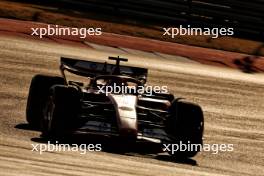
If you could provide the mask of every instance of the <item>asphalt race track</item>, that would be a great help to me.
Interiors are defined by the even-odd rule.
[[[201,152],[191,160],[182,161],[173,159],[165,154],[156,155],[152,154],[133,153],[97,152],[87,152],[84,156],[77,152],[46,152],[42,154],[32,151],[32,144],[38,144],[37,139],[41,132],[21,128],[25,123],[25,108],[28,89],[32,76],[38,73],[59,74],[59,56],[65,56],[84,59],[93,58],[103,61],[110,55],[116,57],[117,53],[68,46],[38,41],[21,39],[1,36],[0,41],[0,167],[0,175],[70,175],[122,175],[126,176],[133,175],[163,176],[180,175],[211,175],[250,175],[254,176],[263,175],[264,163],[264,74],[246,74],[236,70],[215,67],[194,63],[180,62],[172,58],[153,58],[139,54],[133,55],[125,53],[120,56],[129,58],[129,65],[146,67],[150,69],[149,80],[149,85],[166,85],[177,96],[186,98],[201,105],[204,111],[205,119],[205,130],[204,143],[213,144],[233,144],[235,149],[231,152],[220,152],[216,154],[209,152]]]

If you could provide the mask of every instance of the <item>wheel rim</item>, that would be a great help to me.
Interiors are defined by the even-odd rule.
[[[44,120],[45,126],[44,124],[45,129],[43,129],[49,133],[52,129],[52,120],[54,112],[55,106],[53,99],[53,97],[51,96],[49,96],[47,101],[45,110],[44,115]]]

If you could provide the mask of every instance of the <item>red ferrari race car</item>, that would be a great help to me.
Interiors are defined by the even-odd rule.
[[[125,138],[132,141],[143,140],[165,144],[188,144],[203,145],[203,140],[204,120],[201,106],[188,102],[181,98],[175,98],[172,94],[165,92],[150,91],[146,89],[147,74],[149,70],[142,68],[120,65],[120,61],[128,61],[127,59],[116,57],[109,57],[110,60],[115,60],[116,64],[103,63],[62,57],[60,68],[62,76],[35,75],[31,82],[27,103],[26,115],[29,125],[42,131],[42,136],[49,138],[63,136],[76,133],[99,134]],[[174,156],[191,157],[195,156],[200,149],[189,151],[167,151]],[[76,81],[67,76],[66,72],[82,77],[82,79]],[[86,80],[87,82],[81,80]]]

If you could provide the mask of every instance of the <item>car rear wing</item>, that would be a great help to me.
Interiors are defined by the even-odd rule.
[[[64,74],[64,70],[66,70],[74,74],[81,75],[79,76],[93,77],[91,78],[101,75],[113,75],[113,73],[116,67],[116,65],[107,63],[108,62],[103,63],[91,61],[75,59],[69,58],[61,57],[61,64],[60,68],[63,74]],[[132,77],[139,80],[143,80],[146,82],[147,75],[148,73],[148,69],[136,67],[128,66],[119,66],[120,71],[120,75],[124,75]]]

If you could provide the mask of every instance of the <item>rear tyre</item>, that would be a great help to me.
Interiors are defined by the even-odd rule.
[[[29,124],[32,128],[39,129],[40,129],[41,120],[43,117],[43,109],[47,100],[49,93],[49,88],[54,85],[60,84],[64,84],[64,80],[62,77],[58,77],[43,75],[37,74],[39,75],[36,75],[32,78],[27,101],[26,112],[26,119]]]
[[[50,94],[47,99],[45,108],[44,109],[44,117],[42,123],[42,137],[51,138],[57,138],[70,133],[75,129],[76,129],[79,123],[78,122],[77,116],[80,108],[80,98],[78,90],[74,87],[70,87],[58,85],[56,85],[50,88]]]
[[[174,100],[171,105],[170,112],[171,116],[167,119],[166,124],[168,133],[173,136],[174,140],[174,143],[178,145],[178,146],[182,145],[182,148],[180,152],[180,148],[176,151],[169,151],[170,154],[176,157],[185,158],[193,157],[194,156],[202,149],[203,141],[202,136],[203,138],[204,124],[204,119],[202,110],[200,106],[192,103],[179,101],[180,100]]]

